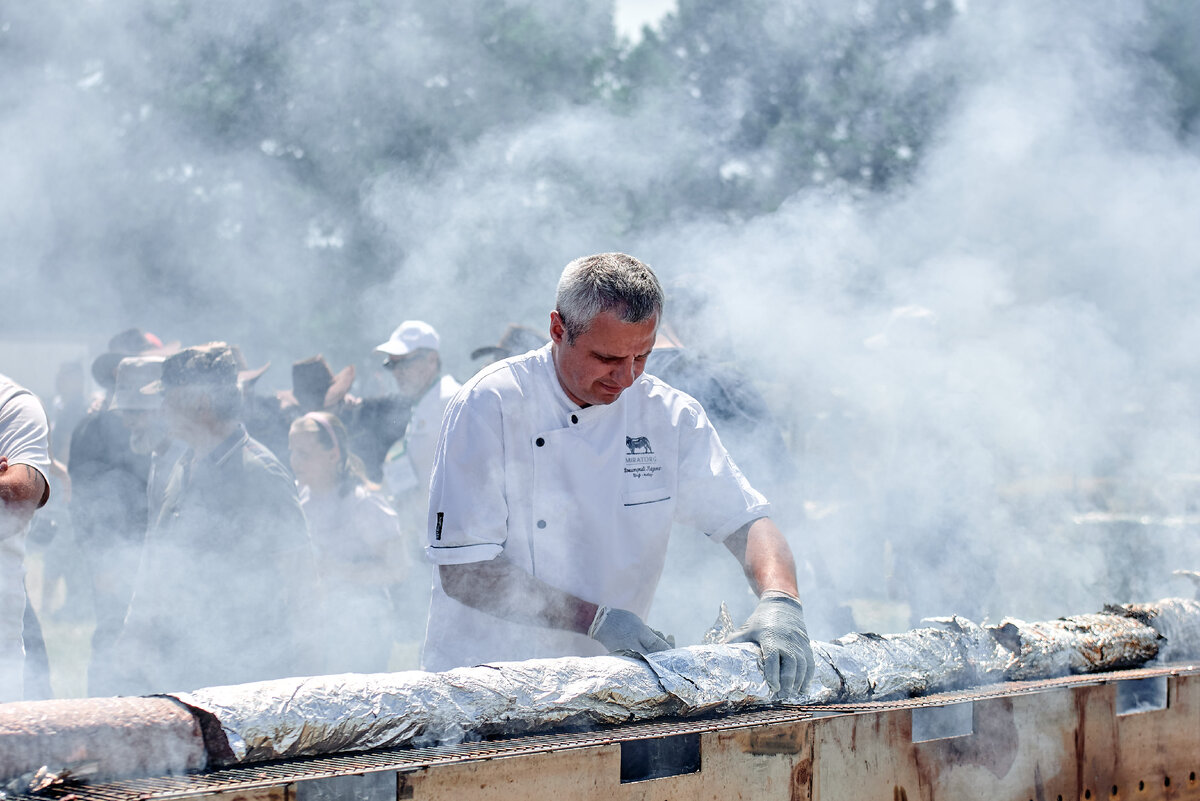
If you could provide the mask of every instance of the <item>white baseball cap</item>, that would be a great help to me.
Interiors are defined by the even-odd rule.
[[[409,320],[401,323],[392,333],[389,340],[376,347],[374,351],[391,356],[402,356],[419,349],[426,349],[439,350],[439,336],[433,327],[423,321]]]

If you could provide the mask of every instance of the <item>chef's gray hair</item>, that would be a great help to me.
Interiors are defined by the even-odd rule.
[[[658,314],[660,319],[665,299],[662,286],[650,267],[633,257],[620,253],[603,253],[576,259],[566,266],[558,283],[556,297],[556,310],[562,319],[566,332],[567,343],[571,343],[589,328],[594,318],[603,312],[613,312],[625,323],[641,323]]]

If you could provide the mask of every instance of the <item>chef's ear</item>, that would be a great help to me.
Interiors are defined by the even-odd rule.
[[[550,331],[551,340],[557,345],[563,344],[566,334],[566,329],[562,318],[558,311],[555,310],[550,313]]]

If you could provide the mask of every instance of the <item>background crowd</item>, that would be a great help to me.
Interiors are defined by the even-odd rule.
[[[390,666],[415,666],[415,645],[423,631],[429,573],[420,571],[424,500],[441,411],[459,385],[441,370],[438,333],[426,323],[406,320],[375,351],[395,381],[393,392],[364,398],[351,394],[354,367],[335,373],[320,354],[293,364],[291,388],[266,396],[254,387],[269,365],[248,366],[238,346],[216,343],[186,348],[135,328],[116,334],[89,367],[97,391],[89,397],[77,362],[62,364],[55,397],[43,401],[50,419],[51,482],[57,489],[56,502],[33,529],[31,541],[43,554],[41,582],[69,599],[70,613],[89,619],[90,643],[67,659],[86,664],[86,691],[93,695],[128,694],[300,674],[384,671]],[[27,696],[49,697],[49,659],[33,603],[26,607]],[[45,614],[54,614],[50,603],[39,598]]]

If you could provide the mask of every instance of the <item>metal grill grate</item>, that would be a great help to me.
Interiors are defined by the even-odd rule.
[[[386,771],[408,772],[437,765],[619,743],[637,740],[795,722],[830,715],[943,705],[995,697],[1034,693],[1065,686],[1076,686],[1126,680],[1200,673],[1200,665],[1188,664],[1000,684],[909,699],[814,706],[785,706],[700,719],[660,721],[626,725],[600,730],[539,735],[500,740],[412,749],[406,748],[263,763],[190,775],[131,779],[99,785],[53,787],[35,796],[16,796],[12,801],[145,801],[186,798],[229,791],[246,792],[296,782]]]
[[[1195,674],[1200,672],[1200,665],[1175,664],[1152,668],[1131,669],[1104,673],[1072,675],[1046,679],[1009,682],[941,693],[907,699],[812,706],[795,706],[790,708],[807,710],[817,716],[829,713],[845,713],[879,711],[890,709],[942,706],[960,702],[1007,696],[1030,694],[1066,686],[1082,686],[1129,680]]]
[[[244,791],[277,786],[291,782],[384,771],[411,771],[426,767],[468,761],[595,746],[644,739],[792,722],[812,718],[808,709],[792,707],[740,713],[718,718],[633,724],[601,730],[531,736],[499,741],[489,741],[414,749],[391,749],[363,753],[307,758],[218,770],[200,774],[123,780],[102,785],[54,787],[36,796],[15,796],[12,801],[44,801],[49,798],[73,801],[148,801],[152,799],[172,799],[233,790]]]

